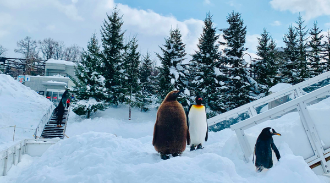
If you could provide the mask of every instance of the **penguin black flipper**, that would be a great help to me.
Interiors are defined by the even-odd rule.
[[[208,123],[207,125],[207,129],[205,139],[206,142],[208,139]],[[205,108],[205,114],[206,112],[206,106]],[[206,122],[207,124],[207,121]]]
[[[208,139],[208,125],[207,127],[206,136],[205,137],[205,141],[209,140]]]
[[[193,104],[192,103],[189,107],[187,113],[186,111],[186,115],[188,130],[189,128],[189,120],[188,116],[191,108]]]
[[[279,152],[276,146],[272,140],[271,147],[275,153],[275,154],[277,158],[278,161],[281,157]]]
[[[188,126],[187,133],[187,145],[190,145],[190,135],[189,128]]]

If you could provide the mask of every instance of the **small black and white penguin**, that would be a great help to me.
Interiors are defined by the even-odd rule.
[[[208,127],[206,114],[206,110],[204,105],[202,105],[202,97],[198,96],[195,99],[196,104],[189,107],[188,114],[187,113],[188,119],[188,128],[189,128],[191,144],[190,149],[191,151],[195,150],[195,149],[197,145],[197,149],[202,149],[203,147],[202,145],[204,141],[207,141],[208,137]]]
[[[272,150],[274,151],[278,161],[281,157],[280,154],[274,142],[272,137],[273,135],[277,135],[281,136],[281,134],[277,133],[273,128],[269,127],[266,128],[264,128],[258,137],[255,146],[255,151],[254,153],[256,157],[255,164],[257,171],[260,172],[265,168],[270,169],[268,168],[272,168],[273,164],[272,155]]]

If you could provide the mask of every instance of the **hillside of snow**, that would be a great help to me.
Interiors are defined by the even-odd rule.
[[[15,80],[11,76],[3,74],[0,74],[0,151],[13,144],[16,143],[20,140],[29,138],[29,139],[33,138],[34,130],[37,126],[41,119],[48,109],[52,104],[49,100],[42,96],[41,96],[34,91]],[[13,126],[16,125],[15,142],[13,142],[13,138],[14,128],[9,126]]]
[[[153,128],[156,116],[156,109],[143,113],[136,109],[132,110],[132,120],[128,121],[128,108],[124,106],[116,108],[111,108],[105,111],[99,112],[90,119],[84,119],[71,112],[66,133],[69,137],[52,146],[39,158],[34,158],[24,155],[22,160],[28,163],[14,167],[5,178],[0,177],[0,182],[4,180],[8,182],[44,183],[55,182],[67,183],[76,182],[109,182],[118,183],[141,182],[145,183],[190,182],[221,182],[225,183],[230,182],[244,183],[248,182],[291,183],[295,182],[304,183],[314,182],[319,183],[329,182],[329,178],[322,176],[318,176],[310,169],[301,156],[294,155],[287,142],[277,140],[287,135],[289,130],[287,125],[280,128],[280,124],[275,128],[283,136],[274,138],[282,157],[279,162],[275,162],[274,168],[258,174],[253,164],[244,162],[242,153],[235,133],[229,129],[214,133],[210,132],[209,139],[204,145],[205,149],[190,152],[189,147],[178,157],[171,157],[168,161],[161,160],[159,154],[153,149],[152,142]],[[249,136],[257,136],[261,132],[257,128],[255,132],[249,131]],[[291,113],[282,117],[282,119],[289,118]],[[324,107],[329,105],[323,103]],[[288,124],[290,120],[286,120]]]

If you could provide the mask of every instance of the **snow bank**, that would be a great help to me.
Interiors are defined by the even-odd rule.
[[[31,183],[38,182],[42,183],[55,182],[135,182],[151,183],[184,182],[200,183],[209,182],[229,182],[246,183],[250,182],[259,183],[265,182],[274,183],[285,182],[314,183],[330,181],[325,177],[315,175],[305,162],[303,157],[294,155],[286,141],[278,142],[281,137],[274,138],[282,157],[279,162],[271,169],[261,173],[257,173],[253,164],[244,162],[242,153],[235,133],[229,129],[214,133],[209,132],[209,139],[204,145],[205,149],[190,152],[188,147],[180,157],[171,158],[165,161],[160,159],[159,155],[154,149],[151,143],[156,110],[154,109],[143,114],[134,108],[132,112],[132,120],[128,121],[128,107],[121,106],[96,113],[92,119],[84,119],[70,113],[69,122],[67,132],[70,138],[61,141],[49,148],[41,157],[37,159],[16,178],[11,181]],[[257,129],[249,135],[256,136],[262,131]]]
[[[285,89],[292,87],[292,85],[287,83],[279,83],[275,85],[269,89],[269,92],[274,93],[278,92]]]
[[[10,75],[0,74],[0,151],[18,141],[22,139],[33,138],[34,130],[37,126],[41,119],[48,109],[52,104],[49,100],[27,87],[12,78]],[[8,127],[16,125],[15,142],[13,142],[13,127]]]

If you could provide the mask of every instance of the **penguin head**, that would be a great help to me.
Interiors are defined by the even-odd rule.
[[[273,135],[277,135],[281,136],[281,134],[276,132],[273,128],[269,127],[267,127],[263,129],[259,136],[266,137],[272,137]]]
[[[201,105],[203,100],[202,97],[201,98],[198,94],[197,97],[196,96],[195,101],[197,105]]]
[[[183,91],[184,90],[178,90],[180,91],[176,90],[178,91],[173,91],[169,92],[164,100],[165,101],[172,101],[176,100]]]

